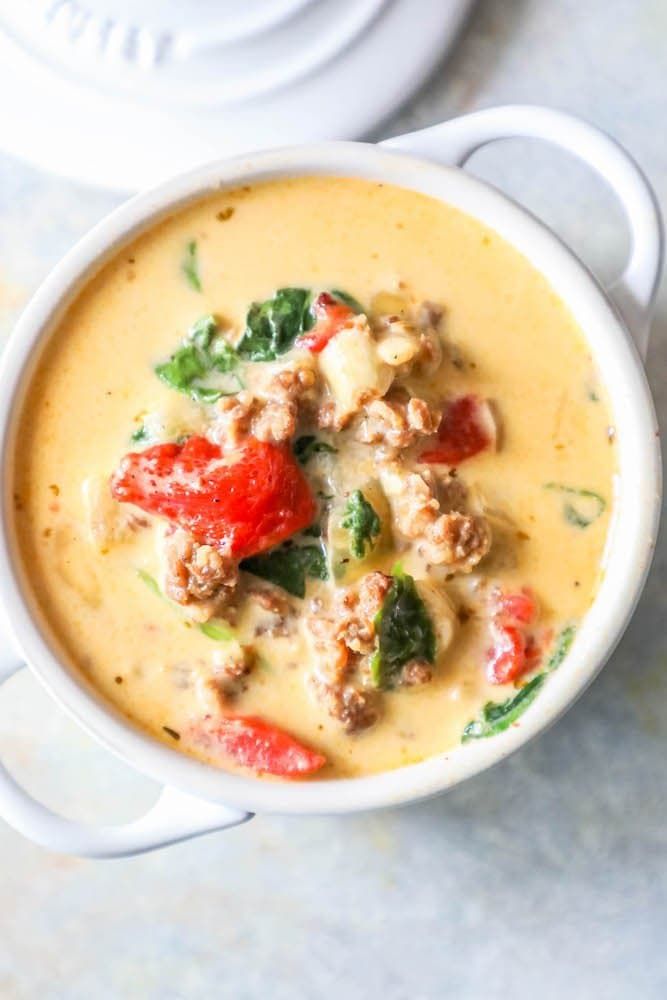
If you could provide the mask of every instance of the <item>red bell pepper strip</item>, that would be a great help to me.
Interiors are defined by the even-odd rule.
[[[495,617],[520,625],[531,625],[537,617],[538,608],[535,596],[529,588],[525,587],[520,591],[512,593],[500,593],[495,599]]]
[[[208,716],[193,731],[193,740],[215,752],[219,751],[237,764],[250,769],[259,774],[268,774],[282,777],[293,778],[309,775],[322,768],[327,762],[323,755],[303,745],[288,733],[258,717],[250,716],[231,715],[218,718]]]
[[[493,646],[489,653],[487,664],[487,677],[490,682],[496,684],[505,684],[518,678],[526,669],[526,640],[522,631],[515,626],[494,624],[492,631],[494,641]]]
[[[488,448],[494,447],[496,440],[495,422],[488,403],[475,395],[470,394],[453,400],[445,408],[437,433],[437,441],[434,446],[421,454],[420,460],[429,463],[440,463],[454,466]]]
[[[313,353],[320,353],[327,345],[331,339],[345,327],[354,313],[350,307],[336,299],[330,293],[322,292],[313,303],[312,310],[315,317],[315,324],[311,330],[299,336],[295,342],[295,346],[307,349]]]
[[[204,437],[192,436],[182,444],[162,444],[125,456],[111,481],[111,491],[117,501],[132,503],[149,513],[159,515],[190,532],[198,541],[213,545],[239,559],[262,552],[281,542],[314,522],[316,505],[307,481],[289,447],[257,441],[252,437],[240,448],[228,453]]]
[[[495,594],[493,598],[494,612],[491,629],[493,644],[488,654],[487,667],[487,678],[493,684],[503,684],[516,680],[536,666],[542,652],[540,644],[533,633],[527,631],[527,627],[535,623],[538,612],[538,605],[534,595],[530,589],[524,588],[519,592]]]

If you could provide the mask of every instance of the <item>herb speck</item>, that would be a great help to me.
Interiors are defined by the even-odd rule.
[[[199,292],[203,291],[199,271],[199,264],[197,252],[197,245],[196,241],[190,241],[186,247],[184,256],[181,265],[182,271],[187,281],[194,290]]]

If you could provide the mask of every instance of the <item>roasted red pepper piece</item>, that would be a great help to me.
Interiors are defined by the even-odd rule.
[[[492,598],[494,611],[491,629],[493,640],[493,646],[489,651],[487,663],[487,677],[491,683],[503,684],[516,680],[536,666],[541,656],[541,648],[534,634],[527,631],[527,627],[535,623],[538,613],[538,606],[534,593],[528,588],[524,588],[520,591],[509,593],[498,592]]]
[[[536,599],[533,593],[529,588],[525,587],[520,591],[512,593],[500,593],[496,599],[496,616],[511,622],[522,625],[530,625],[536,620],[538,608]]]
[[[312,307],[315,318],[315,324],[312,329],[297,338],[295,346],[308,349],[313,353],[320,353],[334,336],[344,328],[354,313],[350,307],[336,299],[330,293],[324,292],[317,297]]]
[[[240,448],[228,453],[205,438],[193,435],[183,444],[162,444],[125,456],[111,481],[112,495],[119,501],[130,502],[150,513],[162,516],[190,532],[198,541],[213,545],[240,559],[268,549],[313,523],[316,512],[316,505],[309,486],[289,447],[262,442],[251,438]]]
[[[309,775],[322,768],[326,763],[326,758],[321,754],[303,745],[288,733],[258,717],[233,715],[219,718],[208,717],[194,730],[193,737],[196,742],[214,752],[219,751],[237,764],[259,773],[291,778]]]
[[[495,446],[496,437],[495,422],[488,403],[475,395],[470,394],[453,400],[445,408],[437,433],[438,441],[432,448],[427,450],[419,457],[424,462],[456,465],[486,449]]]
[[[517,679],[526,669],[526,640],[523,633],[518,627],[511,625],[494,624],[492,628],[493,646],[489,653],[487,664],[487,676],[490,682],[496,684],[503,684]]]

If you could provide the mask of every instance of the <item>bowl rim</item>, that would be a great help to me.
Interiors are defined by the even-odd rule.
[[[91,229],[50,272],[29,303],[11,335],[0,364],[0,461],[5,472],[0,500],[0,600],[9,632],[31,669],[58,702],[87,732],[134,768],[157,781],[204,799],[248,810],[301,814],[336,814],[402,804],[436,795],[499,762],[551,725],[566,711],[602,668],[624,632],[641,593],[651,562],[660,514],[661,468],[656,417],[644,370],[632,337],[597,280],[550,228],[498,190],[457,167],[446,166],[367,143],[329,142],[267,151],[209,163],[168,180],[122,204]],[[301,782],[276,782],[228,773],[172,749],[137,728],[91,689],[60,656],[37,623],[39,615],[30,606],[12,529],[13,514],[11,461],[21,396],[35,359],[61,313],[97,270],[125,244],[160,220],[210,193],[244,184],[309,175],[359,177],[414,190],[453,205],[496,232],[529,260],[572,313],[588,344],[609,395],[617,436],[619,471],[600,588],[578,631],[568,657],[519,721],[499,735],[465,744],[415,764],[369,776]]]

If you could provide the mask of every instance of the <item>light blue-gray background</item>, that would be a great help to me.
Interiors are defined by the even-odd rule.
[[[36,997],[90,1000],[117,998],[284,1000],[327,998],[555,1000],[631,1000],[667,997],[667,671],[665,541],[663,536],[648,587],[629,631],[603,674],[561,724],[510,760],[437,801],[397,811],[338,820],[260,817],[244,828],[134,860],[97,864],[55,856],[34,847],[0,823],[0,996],[5,1000]],[[611,131],[635,153],[665,204],[667,193],[667,1],[652,0],[480,0],[455,53],[418,98],[380,134],[394,133],[479,107],[507,101],[546,102],[581,114]],[[77,817],[108,821],[129,818],[154,796],[153,786],[110,758],[66,720],[29,676],[20,676],[1,692],[0,750],[33,791]],[[0,156],[0,325],[7,330],[28,294],[72,242],[116,203],[116,197],[74,186]],[[625,240],[620,210],[590,174],[565,156],[531,144],[512,142],[483,152],[473,168],[520,198],[554,225],[602,276],[613,276],[624,258]],[[649,357],[649,375],[662,417],[667,416],[667,299],[663,291]]]

